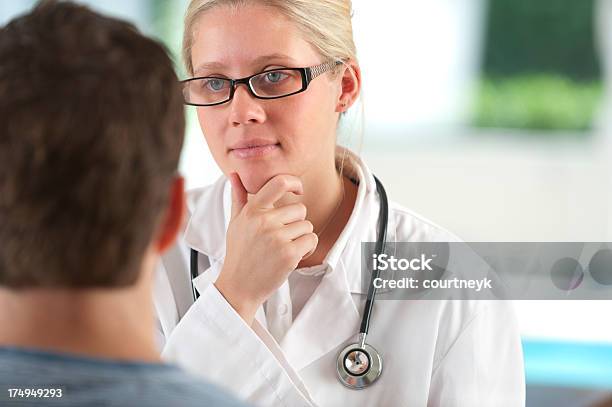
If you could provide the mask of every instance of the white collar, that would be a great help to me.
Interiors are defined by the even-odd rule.
[[[372,174],[369,169],[359,157],[348,149],[338,146],[336,150],[336,166],[344,164],[343,171],[347,176],[356,180],[359,184],[354,208],[345,227],[325,258],[324,263],[329,268],[329,272],[336,270],[340,270],[345,274],[349,289],[354,293],[367,293],[362,289],[361,274],[361,242],[372,241],[376,240],[379,201],[376,191],[376,185]],[[213,261],[219,261],[224,258],[226,245],[225,238],[231,212],[231,189],[229,181],[223,175],[211,186],[204,191],[195,204],[192,215],[186,228],[184,236],[188,246],[206,255]],[[391,226],[388,233],[393,235]]]

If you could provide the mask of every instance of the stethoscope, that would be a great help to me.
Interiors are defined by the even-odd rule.
[[[362,389],[371,385],[380,377],[383,367],[381,354],[373,347],[365,342],[369,329],[370,321],[377,290],[373,282],[379,275],[379,269],[374,269],[372,273],[357,342],[348,345],[340,352],[337,358],[337,374],[340,381],[344,386],[353,389]],[[388,218],[388,204],[386,192],[381,182],[374,176],[376,187],[380,198],[379,221],[375,249],[376,255],[381,255],[385,249]],[[194,300],[200,296],[194,286],[193,281],[198,275],[198,252],[191,248],[190,257],[190,264],[191,286]]]

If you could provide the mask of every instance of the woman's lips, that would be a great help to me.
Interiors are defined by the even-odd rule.
[[[278,143],[276,144],[271,144],[254,146],[242,148],[237,148],[230,150],[231,154],[240,159],[244,159],[261,157],[271,153],[275,151],[281,147]]]

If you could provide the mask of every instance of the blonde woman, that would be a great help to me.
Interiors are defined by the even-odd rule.
[[[240,397],[261,406],[400,406],[519,406],[524,404],[524,385],[521,345],[511,307],[503,302],[465,301],[379,301],[375,305],[367,341],[384,359],[384,373],[360,391],[342,384],[336,371],[338,353],[357,338],[367,292],[361,285],[360,246],[363,241],[376,241],[380,220],[381,196],[371,170],[355,153],[336,145],[336,131],[341,115],[355,103],[361,89],[361,76],[352,35],[350,0],[280,0],[254,1],[192,0],[187,11],[184,40],[184,57],[190,78],[185,83],[185,102],[196,106],[199,122],[208,146],[224,175],[214,184],[189,194],[189,218],[182,242],[164,260],[158,272],[155,302],[159,318],[159,337],[164,357],[236,393]],[[395,242],[457,240],[451,233],[391,201],[388,209],[387,240]],[[197,299],[192,305],[188,266],[197,265],[192,281]],[[392,86],[393,70],[388,78],[380,78],[381,86]]]

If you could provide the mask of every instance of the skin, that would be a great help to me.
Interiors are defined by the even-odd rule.
[[[176,177],[169,191],[169,205],[161,217],[161,222],[142,258],[138,281],[131,286],[118,288],[90,289],[47,288],[28,288],[20,290],[0,289],[0,346],[31,348],[93,357],[132,361],[159,362],[160,356],[154,341],[154,315],[152,298],[153,274],[155,265],[160,255],[172,245],[181,228],[184,211],[184,180]],[[83,264],[83,269],[87,268],[88,264]]]
[[[224,267],[216,284],[218,289],[247,322],[251,323],[256,310],[286,279],[289,273],[296,268],[320,264],[348,221],[355,202],[356,187],[337,173],[334,160],[336,128],[340,112],[349,108],[358,96],[360,88],[360,71],[356,61],[349,60],[336,75],[329,72],[313,80],[305,92],[277,100],[263,100],[252,97],[245,85],[239,85],[231,101],[222,105],[197,108],[198,120],[215,161],[232,182],[233,210],[227,237],[227,253]],[[191,58],[195,76],[219,76],[236,79],[274,68],[315,66],[325,61],[305,39],[295,25],[276,10],[262,5],[247,5],[236,8],[220,6],[203,13],[195,24]],[[232,148],[256,138],[276,145],[272,152],[256,158],[241,159]],[[324,232],[319,238],[313,233],[324,227]]]

